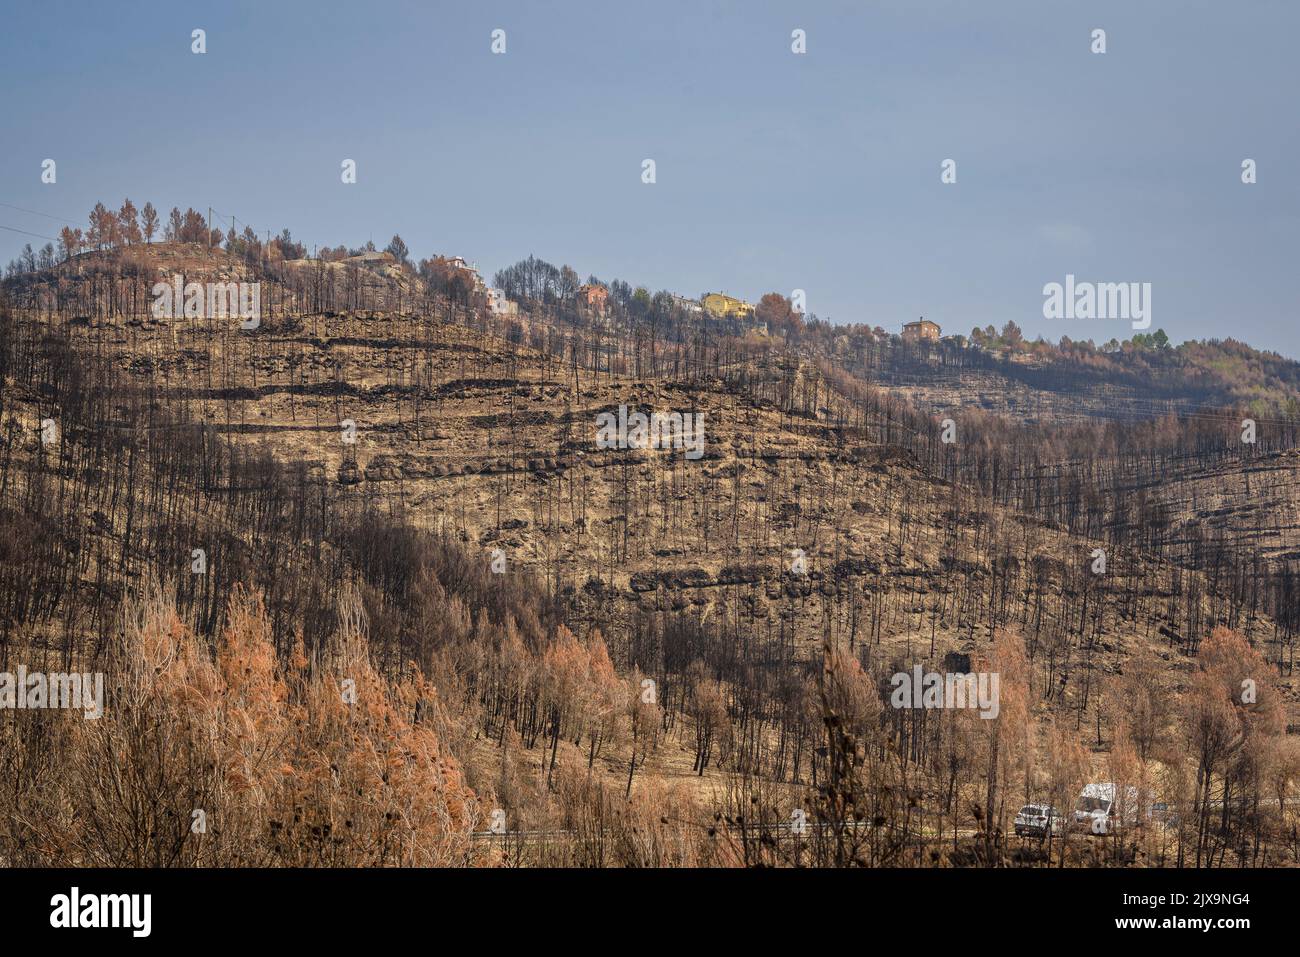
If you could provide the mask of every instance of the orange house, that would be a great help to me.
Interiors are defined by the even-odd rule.
[[[902,337],[905,341],[919,341],[923,340],[936,341],[940,339],[941,328],[938,324],[928,320],[921,319],[915,322],[908,323],[903,326]]]
[[[579,304],[595,313],[603,315],[607,308],[608,290],[605,286],[594,284],[585,284],[578,289],[577,295]]]

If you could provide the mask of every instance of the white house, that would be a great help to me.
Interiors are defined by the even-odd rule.
[[[503,316],[513,316],[518,314],[518,305],[507,298],[503,290],[496,288],[488,288],[486,292],[490,312],[494,315]]]
[[[689,313],[703,313],[703,305],[697,300],[690,299],[676,294],[670,294],[673,302],[677,307]]]

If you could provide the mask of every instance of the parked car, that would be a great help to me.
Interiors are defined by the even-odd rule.
[[[1066,828],[1065,818],[1054,808],[1048,805],[1030,804],[1022,807],[1015,817],[1014,828],[1016,836],[1040,837],[1046,835],[1063,833]]]

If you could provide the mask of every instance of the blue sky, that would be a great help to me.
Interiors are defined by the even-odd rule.
[[[1151,282],[1153,322],[1176,340],[1229,336],[1300,357],[1296,260],[1300,191],[1297,186],[1300,5],[1293,2],[1094,2],[618,3],[304,3],[261,0],[253,3],[40,3],[9,9],[0,43],[0,204],[0,224],[54,236],[62,223],[11,209],[10,205],[82,222],[96,200],[215,208],[259,229],[288,227],[307,244],[379,244],[398,231],[416,255],[463,254],[487,274],[531,253],[589,274],[690,294],[719,289],[755,300],[765,291],[806,289],[808,310],[838,322],[866,322],[892,329],[921,314],[956,332],[1013,319],[1032,336],[1108,339],[1132,334],[1126,321],[1044,320],[1042,286],[1073,273],[1079,280]],[[0,229],[0,261],[10,259],[30,237]],[[340,183],[342,159],[357,160],[358,183]],[[207,30],[207,54],[190,53],[192,29]],[[41,161],[58,161],[58,183],[40,183]],[[1258,162],[1258,183],[1241,184],[1242,159]],[[492,29],[506,30],[507,53],[490,53]],[[1107,53],[1090,53],[1092,29],[1106,30]],[[940,163],[956,160],[957,183],[940,183]],[[793,29],[806,30],[807,54],[791,53]],[[657,183],[640,182],[644,158],[656,160]]]

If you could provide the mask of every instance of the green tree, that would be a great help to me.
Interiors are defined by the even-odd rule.
[[[395,234],[386,248],[386,252],[390,254],[400,263],[405,263],[408,261],[409,253],[408,247],[399,235]]]

